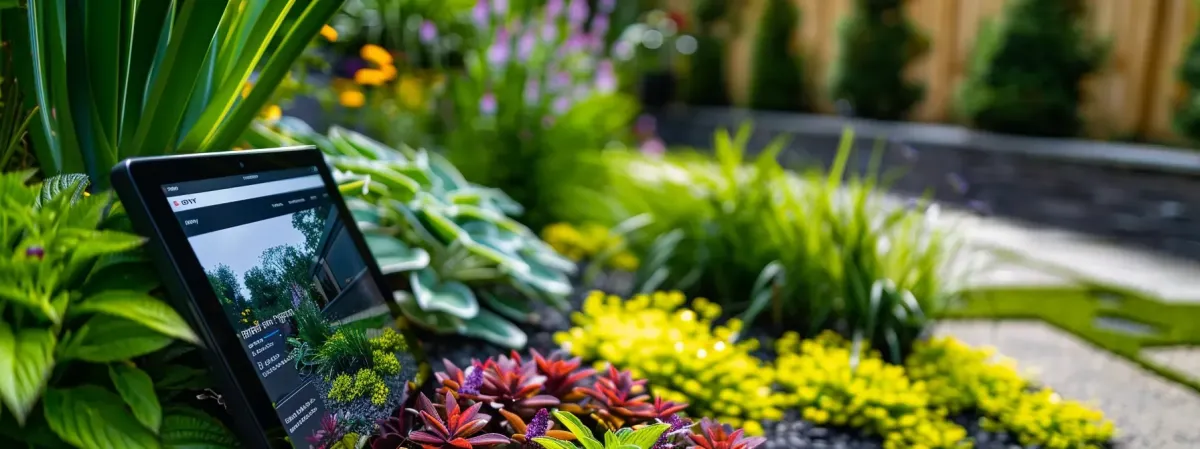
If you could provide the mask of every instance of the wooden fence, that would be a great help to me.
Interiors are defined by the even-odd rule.
[[[1090,135],[1097,138],[1119,138],[1140,137],[1158,141],[1173,142],[1178,140],[1171,126],[1173,107],[1182,92],[1175,76],[1182,53],[1196,32],[1200,11],[1194,0],[1089,0],[1089,25],[1097,37],[1110,39],[1112,48],[1103,71],[1084,82],[1089,96],[1083,106]],[[931,39],[931,51],[911,67],[910,76],[927,84],[926,98],[914,113],[913,119],[928,122],[953,122],[954,93],[963,78],[977,33],[984,20],[997,20],[1007,0],[908,0],[908,15]],[[793,0],[801,11],[801,22],[794,41],[805,57],[807,74],[820,111],[831,112],[833,108],[826,89],[829,70],[838,49],[837,26],[849,11],[854,0]],[[727,75],[731,97],[742,105],[748,97],[754,43],[764,0],[739,0],[741,24],[729,42]],[[688,10],[691,0],[668,0],[670,7]]]

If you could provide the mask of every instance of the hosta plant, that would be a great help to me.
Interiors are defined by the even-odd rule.
[[[258,123],[246,137],[251,146],[316,145],[327,154],[354,215],[385,275],[405,280],[401,285],[411,286],[411,295],[401,289],[395,295],[402,311],[417,324],[438,333],[455,333],[481,338],[503,346],[517,348],[525,346],[526,335],[509,320],[527,322],[536,318],[531,301],[539,301],[563,309],[573,288],[567,276],[575,271],[575,264],[561,256],[528,229],[510,217],[524,209],[501,191],[469,183],[450,163],[436,153],[406,148],[393,149],[352,131],[335,127],[324,137],[295,119],[284,118],[272,128]]]
[[[255,117],[265,108],[273,92],[309,42],[340,7],[344,0],[265,1],[239,0],[70,2],[63,0],[30,0],[22,7],[3,11],[3,39],[13,47],[16,75],[29,108],[35,105],[42,111],[29,129],[40,168],[46,176],[68,173],[85,173],[102,189],[107,189],[109,170],[121,159],[132,156],[230,149]],[[256,74],[253,88],[247,86],[252,74]]]
[[[1,174],[0,179],[0,397],[5,412],[0,417],[0,447],[143,447],[182,446],[237,447],[237,442],[217,419],[182,405],[186,390],[207,387],[205,371],[186,362],[197,358],[189,346],[171,344],[176,341],[191,343],[199,341],[188,325],[170,306],[158,298],[159,280],[140,248],[144,239],[129,232],[128,220],[107,193],[89,194],[86,175],[54,176],[35,186],[26,186],[24,174]]]

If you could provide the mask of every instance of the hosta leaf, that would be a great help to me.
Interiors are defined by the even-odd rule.
[[[522,322],[529,322],[534,312],[530,306],[529,299],[518,295],[499,295],[492,292],[481,292],[479,296],[487,307],[510,319]]]
[[[525,262],[530,269],[526,271],[515,271],[511,272],[512,276],[547,294],[552,295],[561,296],[570,294],[573,289],[569,279],[562,272],[554,270],[526,257]]]
[[[77,447],[88,449],[93,448],[156,448],[161,446],[152,433],[144,427],[123,407],[121,398],[111,392],[94,385],[85,385],[76,388],[47,390],[43,403],[45,417],[52,430],[65,441]]]
[[[527,342],[527,337],[525,333],[506,319],[486,309],[480,309],[473,318],[466,320],[466,325],[462,333],[468,336],[482,339],[500,346],[513,349],[523,348]]]
[[[393,294],[394,300],[399,306],[403,314],[415,324],[421,327],[439,334],[453,334],[461,332],[465,325],[462,319],[445,313],[427,311],[422,309],[417,303],[415,298],[406,292],[398,291]]]
[[[372,233],[365,233],[364,237],[383,274],[389,274],[423,269],[429,265],[430,259],[428,252],[421,248],[412,248],[397,239],[390,236]]]
[[[24,423],[46,384],[54,364],[53,353],[56,342],[54,333],[51,329],[31,328],[14,330],[6,323],[0,320],[0,397],[19,423]]]
[[[427,268],[410,273],[410,280],[416,302],[422,310],[444,312],[462,319],[469,319],[476,316],[479,311],[477,299],[471,289],[461,282],[441,280],[433,270]]]
[[[107,315],[98,315],[88,320],[70,340],[63,344],[59,353],[60,360],[76,359],[98,363],[102,363],[126,360],[157,351],[167,346],[174,340],[170,337],[138,323]]]
[[[199,339],[184,320],[175,310],[165,303],[149,295],[132,291],[110,290],[93,295],[85,299],[72,312],[105,314],[127,319],[141,324],[160,333],[193,343],[199,343]]]
[[[122,363],[109,364],[109,376],[121,397],[132,410],[135,418],[144,426],[156,434],[159,430],[162,419],[162,409],[155,391],[154,383],[148,374],[130,364]]]
[[[165,411],[160,435],[163,447],[169,449],[218,449],[243,447],[236,438],[220,421],[205,413],[191,408],[174,407]]]
[[[42,206],[61,195],[65,195],[67,200],[68,204],[73,203],[77,200],[82,197],[89,183],[87,174],[66,174],[55,176],[45,180],[41,185],[38,196],[34,206],[35,210],[40,209]]]

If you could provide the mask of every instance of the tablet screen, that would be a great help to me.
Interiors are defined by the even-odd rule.
[[[297,447],[317,446],[317,432],[334,419],[340,432],[370,433],[376,420],[390,416],[403,399],[406,382],[413,379],[418,365],[395,329],[384,296],[368,270],[367,260],[355,245],[315,166],[162,185],[165,195],[257,374],[292,442]]]

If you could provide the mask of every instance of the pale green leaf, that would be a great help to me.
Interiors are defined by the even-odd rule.
[[[53,331],[49,329],[29,328],[15,331],[6,323],[0,320],[0,398],[15,417],[18,423],[24,423],[46,384],[54,365],[53,353],[56,341]]]
[[[479,309],[477,314],[472,318],[466,320],[463,335],[482,339],[506,348],[517,349],[524,348],[527,342],[527,335],[520,329],[503,317],[486,309]]]
[[[422,269],[428,266],[430,262],[430,254],[421,248],[412,248],[394,237],[372,233],[364,233],[364,237],[383,274],[389,274]]]
[[[154,434],[144,427],[122,406],[123,402],[116,394],[94,385],[85,385],[77,388],[47,390],[43,403],[45,417],[52,430],[65,441],[77,447],[88,449],[130,448],[135,449],[161,447]]]
[[[646,426],[624,435],[622,435],[619,442],[622,444],[631,445],[640,449],[649,449],[656,443],[660,436],[670,428],[669,424],[660,423]]]
[[[193,343],[199,343],[199,339],[188,325],[173,308],[158,299],[146,294],[132,291],[111,290],[98,293],[83,300],[73,311],[80,313],[95,313],[121,317],[141,324],[160,333]]]
[[[427,268],[410,273],[410,280],[414,296],[421,309],[428,311],[438,311],[447,313],[462,319],[469,319],[475,317],[479,310],[477,299],[471,289],[461,282],[441,280],[432,269]]]
[[[546,449],[577,449],[579,448],[570,442],[549,437],[537,437],[532,440]]]
[[[109,365],[109,376],[121,397],[132,410],[135,417],[141,424],[153,432],[158,433],[162,419],[162,409],[155,391],[155,386],[150,376],[143,371],[127,363],[115,363]]]
[[[574,414],[564,411],[556,411],[552,413],[564,427],[574,435],[583,445],[585,449],[605,449],[599,441],[595,439],[590,429],[581,422]]]
[[[138,323],[108,315],[96,315],[85,323],[69,341],[64,342],[59,353],[60,360],[78,359],[90,362],[103,363],[126,360],[154,352],[166,347],[174,340],[170,337]]]

